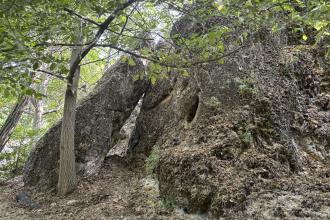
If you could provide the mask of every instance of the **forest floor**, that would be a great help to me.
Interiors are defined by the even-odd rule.
[[[172,211],[159,199],[158,185],[156,181],[142,169],[132,170],[120,162],[121,161],[107,161],[98,175],[93,177],[79,179],[78,187],[76,191],[64,198],[58,197],[54,191],[55,190],[42,193],[29,192],[24,189],[21,175],[1,185],[0,198],[0,219],[7,219],[9,220],[22,219],[26,220],[31,219],[200,219],[202,216],[184,214],[184,212],[179,210]],[[33,201],[41,205],[41,208],[31,210],[17,203],[15,199],[16,194],[21,191],[24,191],[31,195]]]

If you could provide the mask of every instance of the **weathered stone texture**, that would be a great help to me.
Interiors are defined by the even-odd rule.
[[[144,71],[144,66],[139,60],[135,60],[136,66],[130,66],[126,63],[119,62],[112,67],[105,73],[92,93],[85,98],[78,104],[76,116],[75,141],[75,150],[78,173],[87,175],[95,173],[101,165],[105,156],[116,141],[117,134],[126,120],[129,116],[144,93],[148,85],[147,81],[143,80],[134,81],[133,76],[141,71]],[[58,174],[59,146],[61,123],[60,122],[49,130],[40,140],[30,155],[24,170],[24,181],[26,185],[31,186],[48,187],[55,186],[57,182]]]

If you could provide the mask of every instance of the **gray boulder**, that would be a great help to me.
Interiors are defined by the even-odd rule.
[[[75,130],[75,150],[77,169],[78,174],[83,175],[90,175],[96,173],[100,167],[106,155],[110,149],[117,141],[118,133],[126,120],[134,109],[139,100],[144,93],[148,85],[147,80],[133,80],[134,75],[144,70],[144,66],[139,60],[135,60],[136,66],[130,66],[126,63],[119,62],[109,69],[100,80],[94,91],[80,102],[77,107]],[[31,153],[26,163],[23,178],[25,185],[30,186],[38,186],[38,188],[45,188],[55,186],[58,178],[59,144],[60,139],[61,121],[46,133],[39,141]]]

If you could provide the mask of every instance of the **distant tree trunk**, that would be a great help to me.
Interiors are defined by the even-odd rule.
[[[61,135],[60,146],[60,163],[58,185],[58,194],[62,196],[67,194],[73,191],[76,187],[77,183],[75,165],[74,142],[75,119],[76,113],[76,103],[77,97],[78,85],[80,74],[80,65],[75,70],[75,72],[72,79],[68,79],[67,87],[65,95],[64,108],[62,123]],[[81,56],[81,47],[75,47],[72,52],[70,69],[72,67],[72,63],[76,60],[77,56]],[[82,34],[80,31],[77,44],[82,44]]]
[[[24,109],[29,102],[29,97],[27,96],[22,96],[24,97],[20,98],[10,114],[7,118],[4,124],[1,128],[0,133],[0,152],[3,150],[10,137],[18,123],[20,119]]]
[[[43,123],[44,104],[44,99],[42,98],[40,99],[34,99],[33,98],[32,103],[35,109],[34,113],[33,128],[35,129],[39,129],[42,127]],[[45,75],[45,77],[41,83],[42,84],[38,85],[38,92],[39,92],[45,95],[47,90],[48,85],[50,78],[50,76],[49,75]]]
[[[104,68],[103,73],[107,73],[106,72],[110,66],[110,62],[112,58],[111,55],[111,50],[112,52],[111,48],[109,48],[108,52],[107,56],[108,54],[108,59],[107,57],[106,62]]]
[[[35,109],[33,123],[33,128],[36,129],[40,129],[42,127],[43,121],[42,117],[43,113],[43,100],[34,100],[35,103],[34,104]]]

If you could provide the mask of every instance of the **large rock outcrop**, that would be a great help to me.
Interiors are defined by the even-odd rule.
[[[168,80],[157,81],[156,85],[148,87],[144,81],[133,82],[123,64],[117,64],[110,72],[114,75],[102,82],[100,87],[77,109],[77,162],[83,165],[85,171],[101,163],[122,126],[131,113],[143,93],[144,94],[140,111],[135,123],[128,123],[122,134],[124,141],[118,145],[127,145],[127,136],[131,135],[129,142],[129,157],[132,161],[131,165],[142,166],[153,148],[157,149],[159,160],[155,170],[162,198],[189,213],[196,213],[208,215],[210,219],[226,218],[231,219],[242,219],[311,218],[330,219],[330,111],[329,66],[319,53],[318,48],[306,45],[302,46],[294,46],[286,44],[285,32],[275,36],[265,29],[250,37],[246,46],[226,57],[223,64],[212,62],[195,66],[190,69],[190,77],[183,77],[175,71],[171,73]],[[25,182],[32,186],[38,184],[53,185],[56,181],[56,171],[58,155],[59,124],[48,132],[31,155],[26,166]],[[238,30],[230,36],[234,38],[240,35],[240,28],[231,26],[229,19],[216,17],[200,28],[200,24],[185,18],[175,25],[171,35],[178,33],[181,37],[188,37],[192,32],[203,33],[215,25],[227,25]],[[230,51],[238,47],[226,39],[226,52]]]
[[[165,201],[170,201],[190,213],[209,214],[211,219],[220,217],[233,218],[289,218],[287,219],[306,217],[326,219],[330,217],[329,193],[330,153],[330,100],[329,87],[323,86],[329,79],[329,67],[323,62],[317,62],[320,57],[318,49],[310,46],[286,46],[283,36],[274,36],[265,30],[256,35],[247,46],[231,56],[226,57],[223,65],[214,62],[197,66],[190,70],[191,76],[184,78],[173,72],[169,80],[159,82],[146,93],[137,122],[136,129],[131,141],[131,152],[137,164],[143,163],[153,147],[160,148],[160,158],[156,170],[161,195]],[[188,32],[193,29],[187,24]]]
[[[101,165],[106,155],[118,138],[118,134],[125,121],[129,116],[144,93],[148,85],[147,80],[140,80],[134,81],[133,76],[144,70],[144,66],[139,60],[135,60],[136,65],[132,66],[125,62],[120,61],[108,70],[100,80],[93,92],[81,101],[77,108],[75,134],[75,150],[78,173],[87,175],[95,173]],[[60,137],[61,122],[60,122],[50,129],[39,141],[31,153],[25,166],[24,173],[24,183],[29,186],[48,187],[56,186],[58,175],[59,145]]]

